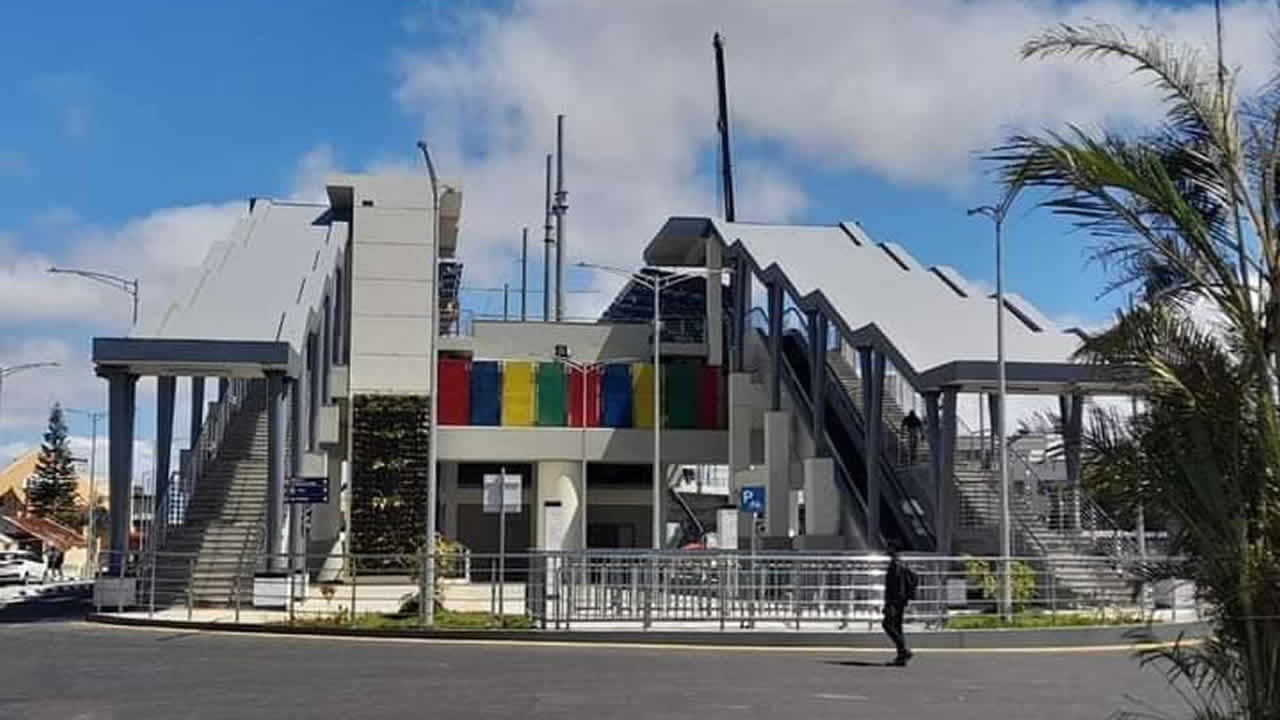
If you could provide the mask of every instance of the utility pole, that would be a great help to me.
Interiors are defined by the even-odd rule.
[[[568,210],[567,197],[568,193],[565,189],[563,153],[564,147],[564,115],[557,115],[557,177],[554,209],[556,220],[556,294],[555,315],[557,323],[563,321],[564,317],[565,286],[564,273],[565,247],[565,216]]]
[[[424,550],[423,587],[419,601],[423,625],[431,628],[434,624],[435,569],[435,547],[437,494],[438,422],[437,354],[439,329],[438,309],[439,285],[439,193],[437,176],[426,142],[419,140],[417,145],[423,156],[427,167],[431,186],[433,214],[431,224],[432,251],[429,271],[430,283],[428,349],[429,424],[427,483],[427,496],[425,512],[425,539]]]
[[[722,35],[717,32],[712,39],[715,57],[718,98],[718,115],[717,126],[721,141],[721,169],[724,187],[724,208],[726,221],[735,222],[735,208],[730,147],[729,120]]]
[[[521,272],[521,322],[527,322],[527,280],[528,258],[528,227],[523,227],[522,239]]]
[[[544,203],[544,255],[543,312],[543,321],[548,322],[552,320],[552,298],[553,267],[552,248],[554,241],[552,220],[553,216],[552,191],[552,156],[549,152],[545,157],[546,175]]]

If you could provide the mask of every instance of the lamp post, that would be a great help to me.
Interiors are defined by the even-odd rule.
[[[87,536],[86,571],[91,578],[97,573],[96,558],[96,523],[97,505],[96,482],[96,446],[98,434],[98,422],[106,416],[105,411],[99,410],[91,411],[65,407],[63,411],[89,417],[92,423],[91,450],[88,461],[90,474],[89,481]]]
[[[996,284],[996,331],[998,387],[997,403],[998,417],[994,419],[993,428],[998,444],[998,457],[1000,481],[1000,504],[1001,508],[1000,543],[1002,566],[1000,609],[1003,616],[1010,617],[1012,610],[1012,587],[1010,559],[1012,542],[1009,481],[1006,442],[1006,373],[1004,349],[1004,317],[1005,313],[1003,287],[1002,240],[1003,224],[1016,196],[1018,187],[1014,186],[997,205],[985,205],[968,210],[968,216],[981,215],[993,221],[995,238]]]
[[[9,366],[0,366],[0,410],[2,410],[4,379],[10,376],[23,371],[48,367],[58,367],[60,363],[54,362],[34,362]]]
[[[139,282],[137,278],[129,279],[106,273],[87,270],[50,267],[48,272],[52,274],[65,274],[76,275],[125,292],[131,296],[132,304],[131,327],[136,327],[138,312]]]
[[[660,298],[662,291],[681,282],[695,278],[709,278],[713,275],[722,276],[731,272],[731,268],[709,269],[705,272],[672,272],[666,276],[644,271],[662,271],[657,267],[647,267],[638,272],[634,272],[610,266],[581,262],[576,267],[599,270],[624,277],[651,290],[654,298],[652,321],[654,377],[654,436],[652,494],[652,550],[662,550],[661,507],[662,488],[661,467],[661,383],[660,340],[661,319]]]
[[[586,362],[575,361],[567,354],[557,354],[549,358],[582,375],[582,388],[580,401],[581,417],[580,442],[580,471],[582,482],[580,502],[582,509],[581,536],[581,545],[583,550],[588,549],[587,533],[588,493],[587,471],[588,467],[586,441],[588,424],[587,420],[588,408],[588,379],[590,374],[609,364],[635,361],[639,359],[635,357],[622,357]],[[533,356],[538,360],[547,360],[545,356]]]
[[[428,353],[429,421],[427,493],[424,582],[419,604],[425,627],[432,627],[434,623],[435,568],[434,539],[436,532],[438,434],[437,425],[438,389],[436,385],[437,356],[439,325],[437,314],[439,291],[438,285],[439,271],[439,194],[438,179],[427,144],[422,140],[418,140],[417,145],[425,161],[431,185],[432,209],[430,283]]]

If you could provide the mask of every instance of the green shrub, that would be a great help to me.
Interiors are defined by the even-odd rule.
[[[1034,569],[1024,561],[1016,560],[1010,563],[1013,608],[1014,612],[1021,612],[1036,598],[1036,581]],[[981,588],[983,598],[994,602],[1000,597],[1000,580],[999,573],[993,570],[989,561],[983,559],[970,557],[965,562],[967,583],[971,587]]]

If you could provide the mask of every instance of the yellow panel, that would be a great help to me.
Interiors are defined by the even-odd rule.
[[[633,411],[633,428],[654,428],[654,387],[654,366],[650,363],[634,363],[632,367]]]
[[[504,362],[503,367],[502,390],[502,426],[533,426],[535,417],[534,398],[534,364],[530,362]]]

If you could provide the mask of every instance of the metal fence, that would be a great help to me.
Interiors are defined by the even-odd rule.
[[[238,555],[139,554],[115,565],[115,578],[131,586],[127,597],[94,594],[99,610],[141,612],[181,617],[210,616],[229,622],[279,622],[303,620],[339,624],[380,616],[400,620],[417,616],[425,563],[437,562],[436,607],[470,619],[519,618],[526,627],[551,628],[680,626],[708,630],[742,629],[767,625],[801,629],[875,628],[884,604],[883,579],[888,559],[882,555],[719,552],[588,551],[495,554],[407,555],[343,555],[258,558],[256,568],[276,568],[276,573],[252,572]],[[1182,620],[1198,617],[1201,609],[1189,583],[1143,586],[1137,565],[1119,565],[1104,557],[988,558],[922,556],[905,558],[920,578],[917,596],[908,608],[907,621],[938,629],[955,617],[994,612],[999,579],[1007,567],[1012,572],[1016,613],[1046,615],[1048,623],[1082,613]]]

